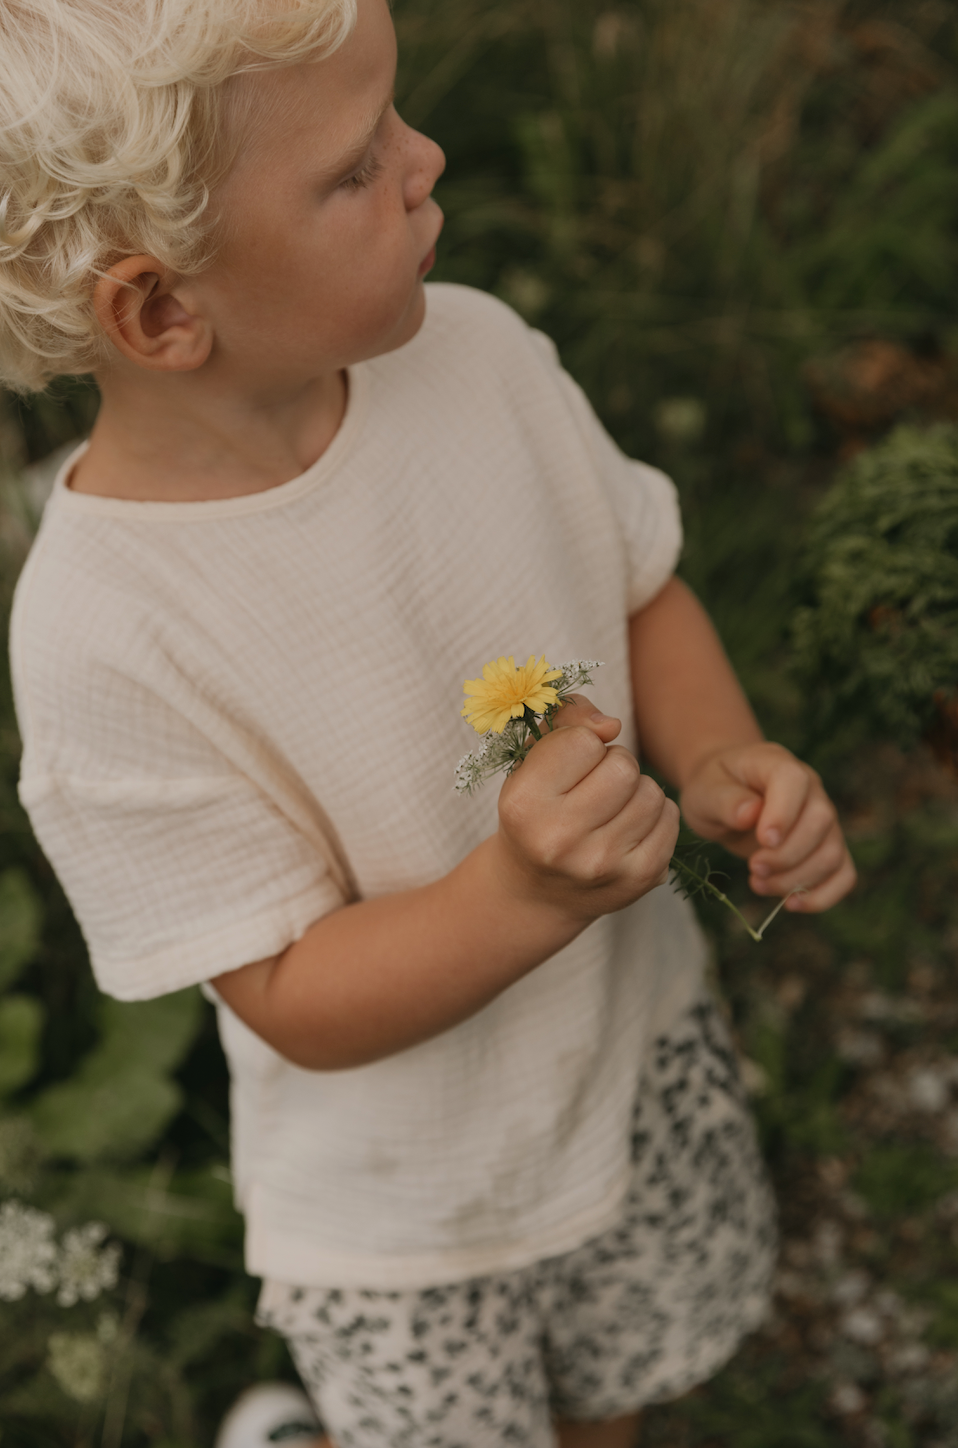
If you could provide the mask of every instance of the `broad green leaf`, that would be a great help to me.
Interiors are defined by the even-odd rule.
[[[136,1156],[155,1141],[183,1103],[180,1089],[165,1077],[132,1066],[121,1076],[111,1079],[84,1064],[75,1078],[48,1088],[32,1105],[29,1113],[44,1146],[50,1154],[83,1162]]]
[[[31,1117],[47,1150],[55,1155],[85,1162],[107,1159],[130,1159],[150,1147],[182,1105],[182,1092],[168,1077],[185,1055],[201,1024],[202,1002],[198,991],[191,989],[150,1002],[128,1003],[104,1000],[101,1016],[103,1035],[99,1045],[85,1058],[72,1078],[44,1090],[31,1106]]]
[[[13,995],[0,1000],[0,1097],[12,1093],[28,1082],[38,1068],[40,1035],[44,1019],[44,1008],[35,998],[24,995]]]
[[[38,896],[24,871],[13,868],[0,874],[0,991],[7,989],[12,984],[36,952],[39,944],[42,918],[42,907]]]
[[[97,1070],[105,1077],[123,1071],[128,1064],[144,1070],[159,1073],[175,1070],[192,1044],[202,1020],[203,1004],[199,990],[192,988],[149,1001],[125,1003],[105,997],[101,1009],[102,1035],[100,1045],[94,1053],[99,1063]]]

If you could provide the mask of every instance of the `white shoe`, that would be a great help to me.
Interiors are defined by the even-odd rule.
[[[290,1383],[262,1383],[244,1392],[226,1415],[219,1429],[214,1448],[270,1448],[301,1443],[321,1437],[323,1430],[306,1395]]]

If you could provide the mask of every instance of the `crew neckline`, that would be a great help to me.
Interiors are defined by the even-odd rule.
[[[353,447],[365,413],[368,396],[368,374],[363,363],[345,368],[347,387],[346,408],[338,430],[327,448],[310,467],[287,482],[252,493],[235,497],[190,501],[132,500],[75,492],[67,486],[67,480],[76,464],[89,448],[86,440],[68,456],[58,471],[52,488],[50,501],[55,507],[102,517],[124,518],[129,521],[196,522],[255,513],[284,506],[310,492],[339,468]]]

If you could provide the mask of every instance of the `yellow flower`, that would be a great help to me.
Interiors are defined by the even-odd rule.
[[[514,656],[502,657],[484,666],[482,680],[466,680],[464,686],[466,701],[461,713],[478,733],[501,733],[510,718],[522,716],[526,707],[540,715],[549,707],[559,702],[557,693],[549,684],[563,675],[561,670],[550,668],[543,655],[538,662],[532,654],[524,666],[515,666]]]

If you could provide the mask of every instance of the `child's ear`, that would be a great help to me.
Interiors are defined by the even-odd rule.
[[[208,322],[188,310],[177,295],[179,280],[155,257],[141,255],[122,259],[101,277],[94,291],[93,302],[98,319],[105,333],[124,356],[143,369],[165,371],[188,371],[199,367],[207,360],[212,346],[213,332]]]

